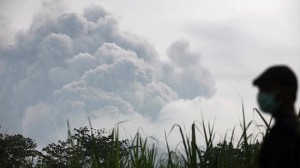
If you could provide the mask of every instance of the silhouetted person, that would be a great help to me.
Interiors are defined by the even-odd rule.
[[[261,110],[272,115],[275,119],[275,123],[274,125],[264,139],[260,150],[259,161],[259,168],[300,168],[300,135],[299,124],[294,105],[297,95],[297,79],[294,73],[286,66],[274,66],[269,68],[254,80],[253,84],[259,88],[259,91],[257,99]]]

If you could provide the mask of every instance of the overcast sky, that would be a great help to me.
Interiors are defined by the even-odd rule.
[[[167,131],[176,123],[190,126],[193,121],[202,119],[201,112],[206,121],[216,119],[216,128],[221,134],[239,123],[242,113],[241,108],[243,99],[248,120],[252,119],[261,122],[252,109],[257,106],[256,101],[257,89],[252,86],[252,80],[268,67],[275,64],[287,64],[300,76],[300,23],[299,2],[295,0],[253,0],[249,1],[229,0],[192,0],[188,1],[178,0],[130,0],[124,1],[110,0],[96,1],[88,0],[84,1],[76,0],[62,2],[57,0],[47,1],[32,0],[22,1],[1,1],[0,30],[0,100],[1,110],[0,115],[1,131],[18,132],[37,140],[38,144],[45,144],[66,136],[66,120],[70,120],[71,128],[87,125],[87,115],[91,118],[94,127],[111,129],[117,122],[127,120],[123,125],[125,134],[132,135],[141,127],[146,136],[155,136],[163,140],[165,130]],[[298,110],[300,107],[300,100],[295,104]],[[176,138],[173,142],[180,142]]]

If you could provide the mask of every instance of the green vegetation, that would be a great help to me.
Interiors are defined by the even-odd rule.
[[[243,112],[243,118],[240,127],[234,127],[229,136],[228,132],[223,136],[222,140],[216,143],[215,138],[216,133],[214,129],[214,124],[206,123],[202,118],[202,122],[196,122],[191,125],[191,135],[187,135],[180,125],[176,124],[173,126],[169,133],[165,133],[166,147],[166,151],[163,155],[158,155],[158,150],[157,143],[149,143],[149,138],[143,138],[138,131],[132,140],[119,140],[119,131],[118,127],[114,128],[109,135],[105,129],[93,129],[90,123],[90,128],[84,127],[78,129],[74,129],[73,134],[69,127],[68,134],[68,138],[65,142],[60,140],[56,143],[50,144],[43,148],[41,152],[36,150],[36,145],[34,141],[21,135],[16,135],[0,134],[0,167],[17,167],[62,168],[67,167],[73,168],[82,167],[105,168],[168,168],[254,168],[257,164],[257,157],[260,146],[257,137],[262,135],[270,129],[270,123],[265,120],[257,109],[254,109],[264,122],[264,130],[256,134],[251,133],[248,129],[252,126],[261,128],[253,121],[246,122],[244,109]],[[178,130],[181,137],[181,139],[176,148],[171,148],[168,142],[168,135]],[[235,129],[241,129],[242,133],[239,137],[235,137]],[[205,145],[199,145],[199,139],[205,139]]]

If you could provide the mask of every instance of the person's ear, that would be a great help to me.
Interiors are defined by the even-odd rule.
[[[288,94],[292,94],[294,90],[292,87],[288,86],[284,86],[283,89],[284,92]]]
[[[288,97],[292,99],[295,99],[293,98],[295,91],[294,87],[288,86],[284,86],[283,89],[284,94]]]

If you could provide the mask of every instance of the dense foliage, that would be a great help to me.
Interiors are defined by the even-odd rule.
[[[49,145],[42,149],[45,154],[38,158],[38,164],[40,166],[45,165],[58,168],[63,167],[92,167],[92,165],[97,165],[97,167],[103,167],[108,164],[109,161],[115,157],[116,153],[114,152],[118,151],[118,154],[121,159],[125,156],[128,155],[127,140],[115,141],[113,134],[106,136],[107,132],[103,129],[89,129],[86,127],[82,127],[84,128],[74,129],[74,135],[70,135],[70,137],[65,141],[61,141],[59,140],[57,144],[53,143]]]
[[[84,128],[74,129],[74,134],[69,137],[66,141],[60,141],[48,145],[42,149],[42,152],[37,151],[35,142],[31,138],[26,138],[21,135],[16,135],[0,134],[0,167],[42,167],[48,168],[87,167],[97,167],[101,168],[122,167],[126,168],[135,167],[144,167],[148,168],[159,167],[163,168],[166,167],[203,167],[207,168],[212,167],[255,167],[257,152],[259,149],[259,143],[248,144],[246,148],[245,143],[235,148],[231,142],[224,141],[214,146],[212,145],[210,136],[205,151],[192,140],[196,132],[192,132],[192,139],[183,138],[182,144],[186,147],[186,151],[172,150],[170,148],[166,155],[162,155],[158,159],[156,155],[157,149],[154,143],[150,147],[146,139],[144,139],[137,133],[131,143],[127,140],[118,141],[116,134],[109,134],[103,129],[90,129],[83,127]],[[195,124],[192,124],[192,131],[195,127]]]
[[[41,153],[36,150],[35,151],[36,145],[36,144],[32,139],[23,137],[23,136],[19,134],[13,135],[4,134],[0,133],[0,167],[29,167],[33,166],[33,159]]]
[[[89,129],[86,127],[74,129],[74,135],[72,135],[65,141],[60,140],[56,143],[50,144],[43,148],[42,152],[36,151],[36,143],[32,139],[23,137],[22,135],[16,135],[0,134],[0,167],[53,167],[57,168],[72,167],[93,167],[97,164],[97,167],[105,167],[111,162],[115,163],[116,156],[117,154],[120,162],[126,156],[128,155],[128,140],[116,141],[114,134],[106,135],[108,133],[103,129]]]
[[[263,135],[264,137],[265,132],[260,132],[256,135],[248,131],[251,126],[258,127],[253,121],[246,123],[245,115],[243,110],[243,119],[241,125],[242,135],[235,137],[234,133],[235,127],[232,131],[231,135],[228,139],[226,132],[222,141],[215,145],[214,140],[215,137],[214,124],[206,123],[202,120],[199,124],[193,123],[191,127],[191,135],[186,135],[181,126],[176,123],[169,133],[178,127],[181,138],[176,149],[169,147],[168,138],[166,133],[166,152],[157,156],[158,151],[157,144],[148,142],[148,138],[142,138],[138,132],[132,140],[119,140],[118,131],[118,127],[112,130],[112,133],[108,134],[104,129],[89,129],[86,127],[75,129],[72,134],[68,130],[69,136],[65,142],[60,140],[56,143],[50,144],[43,148],[41,152],[36,150],[36,144],[32,139],[23,137],[22,135],[16,135],[0,134],[0,168],[20,167],[37,168],[79,168],[83,167],[102,168],[203,168],[253,168],[257,167],[257,157],[260,145],[257,139],[257,135]],[[265,124],[266,131],[269,130],[271,122],[267,122],[262,118]],[[206,143],[201,145],[197,144],[200,138],[204,139]],[[262,117],[259,111],[256,109],[254,110]],[[200,132],[201,136],[197,136]]]

